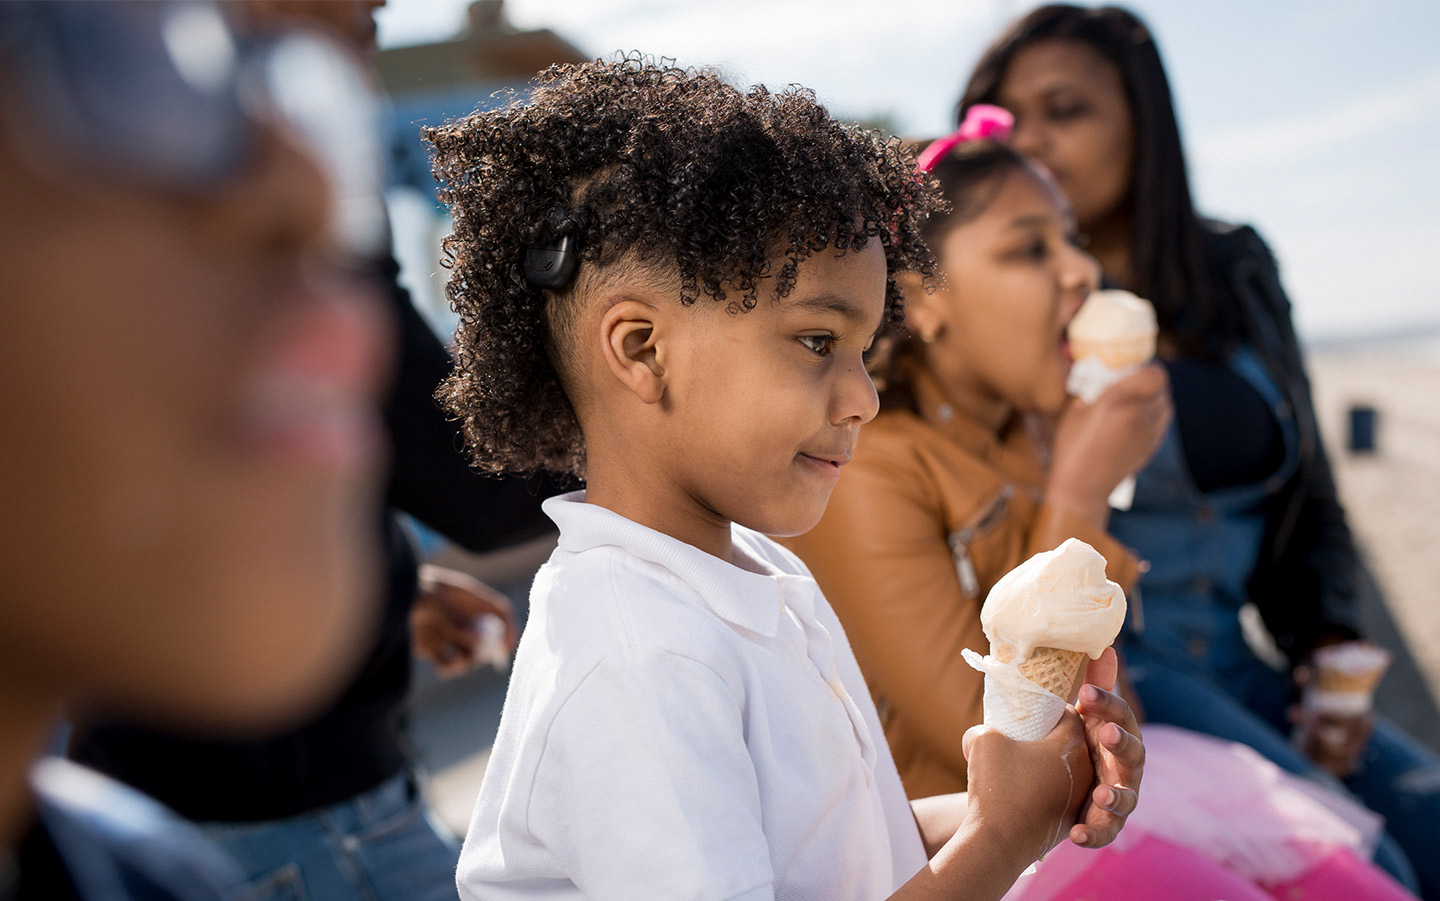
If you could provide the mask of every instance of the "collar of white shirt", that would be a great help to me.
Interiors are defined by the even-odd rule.
[[[807,576],[783,571],[765,556],[766,539],[752,531],[732,524],[732,542],[746,564],[760,571],[723,560],[679,540],[632,521],[604,507],[586,503],[583,490],[553,497],[545,501],[542,508],[560,528],[559,548],[576,553],[598,547],[613,546],[669,570],[692,587],[715,614],[733,625],[772,638],[776,635],[782,613],[787,605],[806,618],[814,618],[815,581]],[[758,603],[761,598],[769,598],[771,603]]]

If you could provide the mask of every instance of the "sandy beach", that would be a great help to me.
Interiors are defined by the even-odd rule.
[[[1322,345],[1311,349],[1309,360],[1315,403],[1350,524],[1385,593],[1384,605],[1362,611],[1365,633],[1396,653],[1396,661],[1377,694],[1378,709],[1426,744],[1440,752],[1440,589],[1440,482],[1440,335],[1422,339]],[[441,683],[421,667],[417,669],[415,743],[430,778],[427,792],[442,820],[461,833],[465,831],[503,703],[506,675],[489,669]],[[515,597],[524,598],[531,574],[548,553],[552,542],[543,540],[486,558],[472,558],[465,566]],[[1375,451],[1349,452],[1349,410],[1357,404],[1376,410]]]
[[[1440,752],[1440,592],[1440,432],[1440,338],[1400,340],[1316,349],[1309,358],[1315,403],[1350,524],[1384,592],[1385,607],[1363,610],[1366,633],[1397,652],[1397,661],[1378,694],[1379,709],[1431,747]],[[1374,453],[1349,453],[1349,409],[1355,405],[1370,405],[1377,411]]]

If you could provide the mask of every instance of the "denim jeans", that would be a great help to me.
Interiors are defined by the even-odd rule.
[[[1139,652],[1127,656],[1128,671],[1148,719],[1179,726],[1246,744],[1284,769],[1351,795],[1385,818],[1387,834],[1375,856],[1376,863],[1427,901],[1440,901],[1440,848],[1435,837],[1440,826],[1440,759],[1384,718],[1377,717],[1370,743],[1363,754],[1357,772],[1342,781],[1315,765],[1288,741],[1284,699],[1289,697],[1284,675],[1267,670],[1269,681],[1258,670],[1246,681],[1254,696],[1241,698],[1205,678],[1185,672]],[[1264,690],[1266,681],[1275,683],[1272,690]]]
[[[456,901],[455,873],[459,852],[458,841],[430,817],[413,776],[406,771],[354,799],[289,819],[256,823],[204,823],[200,827],[238,861],[249,883],[244,901]]]

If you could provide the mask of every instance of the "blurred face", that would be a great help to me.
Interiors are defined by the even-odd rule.
[[[387,0],[238,0],[236,11],[249,24],[259,28],[274,28],[289,25],[326,27],[356,50],[372,52],[376,49],[376,26],[374,20],[375,12],[386,5]]]
[[[1030,412],[1057,413],[1066,401],[1065,381],[1071,364],[1065,337],[1066,326],[1099,278],[1098,264],[1071,242],[1072,224],[1055,189],[1028,168],[1004,175],[990,204],[981,215],[950,230],[937,248],[947,284],[930,294],[912,292],[906,314],[913,332],[936,335],[925,347],[925,360],[951,398],[969,402],[970,409],[1005,407]]]
[[[769,534],[792,535],[809,530],[820,518],[843,465],[849,460],[860,425],[874,417],[879,403],[863,358],[883,320],[887,271],[883,248],[873,240],[862,250],[836,258],[830,251],[818,252],[800,265],[797,283],[788,297],[772,301],[762,295],[754,310],[732,315],[722,303],[696,304],[693,328],[680,346],[674,380],[666,391],[674,410],[673,448],[661,458],[675,464],[666,476],[674,510],[694,520],[724,525],[734,522]]]
[[[1082,231],[1118,211],[1128,200],[1133,173],[1135,133],[1132,114],[1119,70],[1083,43],[1049,39],[1029,46],[1014,55],[998,91],[998,103],[1016,115],[1015,130],[1009,142],[1015,149],[1045,166],[1055,177],[1070,203]]]
[[[102,700],[157,714],[205,722],[251,724],[294,712],[338,680],[372,618],[365,596],[373,582],[373,483],[379,427],[369,398],[379,379],[386,327],[371,299],[336,281],[318,259],[328,203],[324,175],[277,131],[262,128],[242,172],[202,194],[174,195],[94,178],[85,171],[38,170],[0,131],[0,275],[7,299],[0,307],[0,474],[0,684],[49,688],[75,699]]]

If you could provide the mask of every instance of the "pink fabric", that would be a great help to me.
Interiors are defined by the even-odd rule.
[[[1199,853],[1148,834],[1121,851],[1113,846],[1094,851],[1082,849],[1066,841],[1049,853],[1034,875],[1022,877],[1005,897],[1007,901],[1167,901],[1272,901],[1271,895]]]
[[[1415,901],[1415,897],[1373,864],[1356,856],[1353,852],[1343,849],[1333,853],[1299,879],[1268,887],[1273,897],[1285,901],[1352,901],[1357,898],[1366,901]]]
[[[1142,732],[1147,754],[1140,804],[1115,843],[1122,847],[1144,835],[1153,835],[1202,852],[1247,879],[1260,884],[1277,884],[1299,879],[1338,849],[1349,849],[1365,860],[1372,855],[1382,828],[1382,818],[1354,802],[1284,772],[1247,746],[1168,726],[1147,724]]]
[[[1021,878],[1005,897],[1005,901],[1208,901],[1416,901],[1415,897],[1375,866],[1346,849],[1334,850],[1300,879],[1259,887],[1196,851],[1147,835],[1123,851],[1112,846],[1096,851],[1083,850],[1067,842],[1053,850],[1039,866],[1035,874]]]
[[[1143,734],[1147,755],[1140,803],[1114,844],[1093,852],[1064,841],[1041,862],[1033,875],[1022,877],[1005,897],[1006,901],[1163,901],[1354,901],[1416,901],[1369,860],[1382,825],[1376,814],[1279,769],[1247,747],[1164,725],[1146,725]]]

